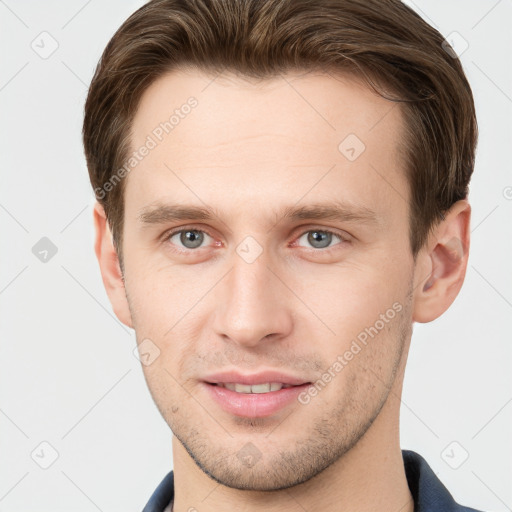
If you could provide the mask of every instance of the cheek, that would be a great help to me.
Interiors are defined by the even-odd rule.
[[[404,272],[397,272],[396,268],[381,268],[375,267],[345,270],[334,277],[335,281],[325,285],[319,281],[317,291],[307,296],[320,315],[322,320],[336,335],[323,328],[325,335],[317,336],[318,350],[322,352],[322,358],[329,367],[323,370],[330,374],[327,378],[332,378],[333,384],[326,393],[322,393],[325,402],[351,400],[348,395],[370,402],[377,399],[390,383],[391,376],[397,363],[403,341],[401,332],[407,319],[407,287],[409,283]],[[310,324],[317,319],[311,318]]]
[[[204,309],[208,299],[208,291],[213,285],[212,270],[206,271],[204,280],[191,266],[184,270],[169,265],[165,268],[145,268],[141,265],[136,272],[127,272],[126,288],[138,341],[140,343],[149,340],[148,345],[158,356],[151,365],[143,367],[146,379],[154,393],[161,396],[180,396],[183,392],[179,385],[187,387],[188,383],[184,381],[183,369],[186,362],[193,355],[201,352],[200,335],[208,317]]]
[[[302,319],[308,319],[308,323],[315,322],[322,326],[319,320],[324,324],[325,332],[328,338],[338,337],[338,342],[343,346],[345,342],[366,328],[371,326],[397,302],[402,303],[405,296],[408,284],[406,273],[398,270],[397,264],[377,263],[362,265],[349,264],[311,267],[307,270],[294,269],[295,275],[289,274],[286,279],[301,301],[295,300],[294,304],[302,311]]]
[[[146,328],[156,331],[158,337],[162,337],[180,321],[206,293],[211,285],[211,270],[202,273],[191,266],[187,267],[174,265],[168,263],[164,266],[151,264],[146,261],[135,261],[126,264],[126,288],[129,295],[130,303],[141,328]]]
[[[190,400],[189,396],[178,383],[179,379],[174,375],[173,369],[168,367],[168,363],[163,363],[161,357],[150,366],[143,366],[144,377],[153,400],[162,416],[173,430],[178,423],[185,421],[184,423],[193,424],[187,420],[194,404]]]

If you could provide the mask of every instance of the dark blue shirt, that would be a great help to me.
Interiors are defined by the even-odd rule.
[[[457,504],[449,492],[429,466],[424,458],[414,451],[402,450],[402,453],[407,481],[414,500],[414,512],[482,512],[474,509]],[[174,489],[173,472],[171,470],[156,489],[142,512],[162,512],[174,498]]]

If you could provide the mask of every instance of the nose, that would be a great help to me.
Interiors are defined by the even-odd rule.
[[[290,309],[293,305],[290,292],[284,284],[275,269],[270,270],[268,260],[263,252],[253,263],[248,263],[237,254],[233,254],[233,268],[222,282],[220,287],[217,291],[215,313],[213,325],[215,333],[226,341],[246,347],[255,347],[265,342],[273,342],[288,335],[293,327],[293,317]]]

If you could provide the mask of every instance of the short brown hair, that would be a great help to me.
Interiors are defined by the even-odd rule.
[[[122,167],[130,152],[130,129],[141,95],[157,78],[180,66],[193,67],[211,73],[230,71],[243,76],[262,79],[274,77],[288,70],[329,70],[356,73],[383,97],[400,103],[404,119],[406,176],[410,187],[410,247],[415,258],[431,231],[454,202],[467,197],[470,178],[473,171],[477,136],[477,125],[472,93],[459,59],[447,47],[441,34],[399,0],[152,0],[132,14],[117,31],[107,45],[94,74],[85,105],[83,140],[90,178],[97,198],[104,207],[122,267],[122,236],[124,204],[123,197],[124,179],[117,186],[105,187],[117,169]]]

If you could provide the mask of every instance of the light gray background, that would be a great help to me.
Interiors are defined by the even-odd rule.
[[[83,155],[80,135],[85,94],[101,51],[119,26],[143,1],[28,1],[0,0],[0,33],[2,56],[0,71],[1,153],[0,221],[1,225],[0,306],[0,511],[113,511],[140,510],[158,483],[172,467],[171,434],[150,398],[138,360],[134,357],[135,335],[115,319],[103,287],[93,249],[92,194]],[[512,74],[510,66],[512,5],[510,0],[413,1],[407,2],[446,36],[456,31],[469,45],[461,57],[476,98],[480,130],[477,164],[471,186],[472,236],[467,278],[461,293],[447,313],[431,324],[416,324],[405,382],[401,421],[401,446],[420,452],[459,502],[481,509],[496,511],[512,510],[512,443],[510,434],[512,423],[511,348],[512,291],[511,254],[512,184],[511,161]],[[31,251],[42,237],[48,237],[59,251],[44,264]],[[51,49],[51,40],[40,33],[46,31],[59,43],[56,51],[45,60],[31,48],[32,42]],[[52,449],[39,443],[48,442],[60,455],[47,470],[39,467],[52,461]],[[450,467],[462,463],[466,450],[470,457],[457,469]],[[464,40],[452,36],[456,49]]]

